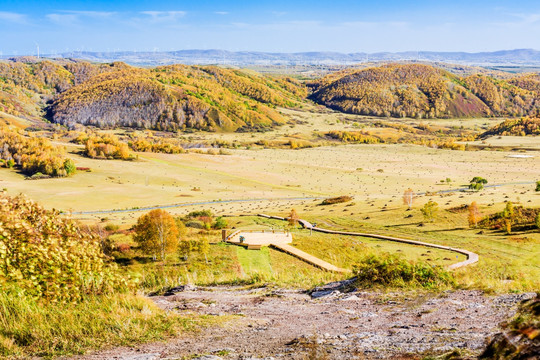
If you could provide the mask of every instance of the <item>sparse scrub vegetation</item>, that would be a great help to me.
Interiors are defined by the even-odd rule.
[[[391,286],[389,287],[415,287],[431,289],[451,288],[456,285],[456,281],[450,273],[442,268],[425,263],[408,261],[396,255],[390,254],[382,254],[380,255],[368,255],[353,267],[353,271],[356,278],[355,282],[357,286],[364,287]]]

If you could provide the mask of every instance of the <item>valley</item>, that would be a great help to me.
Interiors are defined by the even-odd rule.
[[[275,73],[262,75],[252,70],[207,66],[172,65],[141,69],[120,63],[100,64],[65,59],[21,62],[0,62],[0,151],[0,186],[3,205],[22,212],[17,221],[6,210],[0,225],[18,235],[20,220],[28,229],[38,225],[17,196],[21,194],[41,205],[53,220],[94,240],[92,247],[125,283],[114,290],[105,281],[92,307],[104,301],[128,317],[143,316],[133,338],[124,344],[121,333],[107,342],[72,345],[66,338],[55,349],[53,336],[40,338],[34,345],[25,345],[0,329],[0,351],[8,355],[69,356],[81,354],[81,359],[134,358],[133,349],[117,348],[122,345],[141,346],[141,359],[199,357],[213,353],[213,342],[220,358],[237,359],[252,355],[318,359],[323,352],[333,358],[385,358],[422,359],[455,351],[470,360],[480,353],[486,337],[499,330],[496,323],[511,316],[520,300],[533,298],[540,287],[540,233],[536,222],[540,215],[540,155],[538,107],[538,75],[489,73],[459,75],[432,65],[390,64],[364,68],[347,68],[310,80]],[[282,230],[293,235],[291,246],[345,271],[330,273],[273,248],[252,250],[222,242],[222,232],[239,230]],[[479,262],[456,270],[450,266],[467,258],[452,251],[366,237],[312,232],[299,226],[292,215],[331,230],[390,236],[466,250],[479,254]],[[174,244],[157,249],[143,242],[145,221],[153,221],[151,215],[168,219]],[[299,311],[302,325],[284,329],[282,316],[268,310],[268,306],[284,311],[290,306]],[[348,285],[319,298],[308,296],[334,282]],[[460,319],[433,315],[439,302],[446,310],[466,313]],[[262,339],[269,330],[271,342],[255,350],[250,342]],[[8,320],[12,333],[22,332],[15,314]],[[399,312],[405,306],[402,320],[388,324],[388,314]],[[203,340],[194,349],[185,349],[199,330]],[[234,345],[225,346],[228,340],[215,333],[234,332]],[[284,222],[263,217],[262,213],[291,219]],[[408,341],[415,328],[421,328],[422,335]],[[153,320],[160,318],[167,328],[160,328]],[[393,346],[384,336],[398,336]],[[42,334],[53,334],[54,329],[43,327]],[[127,297],[119,304],[115,293]],[[376,329],[365,321],[374,317]],[[17,280],[5,283],[17,289]],[[18,279],[19,269],[8,276]],[[48,289],[50,281],[38,286]]]

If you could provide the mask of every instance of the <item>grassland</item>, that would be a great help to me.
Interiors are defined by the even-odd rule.
[[[0,358],[25,359],[33,355],[42,358],[50,358],[63,355],[80,354],[99,348],[115,346],[127,346],[144,342],[158,341],[188,333],[195,332],[207,326],[218,326],[234,318],[230,316],[212,316],[188,315],[162,311],[151,300],[139,295],[117,294],[105,297],[101,296],[92,297],[78,304],[45,304],[23,295],[1,292],[0,297]]]
[[[137,153],[137,161],[103,160],[89,159],[80,154],[81,146],[65,143],[77,166],[92,168],[91,172],[79,172],[72,178],[29,181],[14,170],[0,169],[0,186],[12,194],[23,193],[50,208],[78,212],[103,210],[103,213],[77,214],[72,216],[90,224],[105,221],[129,228],[142,213],[138,208],[157,205],[180,205],[166,210],[176,215],[184,215],[192,210],[210,209],[217,215],[254,215],[258,213],[285,215],[294,207],[303,218],[331,229],[343,229],[394,235],[468,249],[480,255],[480,264],[458,272],[463,286],[497,289],[502,291],[538,289],[540,236],[535,230],[507,235],[501,233],[468,228],[467,213],[447,211],[477,201],[483,215],[501,211],[507,200],[528,207],[540,207],[540,195],[534,191],[534,181],[539,180],[540,158],[534,147],[536,137],[498,137],[485,140],[488,144],[505,145],[498,150],[454,151],[407,144],[387,144],[324,146],[293,150],[256,147],[227,150],[231,155]],[[239,249],[213,245],[211,253],[212,265],[183,264],[160,277],[145,272],[149,288],[178,277],[201,284],[224,283],[276,282],[296,286],[310,286],[339,277],[326,274],[275,250],[266,250],[253,260]],[[267,133],[198,133],[179,136],[193,144],[216,141],[243,143],[290,138],[316,139],[319,132],[342,129],[354,129],[363,124],[369,129],[372,118],[311,109],[307,111],[286,110],[297,122]],[[431,259],[432,263],[445,264],[460,260],[443,253],[376,240],[310,234],[300,231],[294,234],[296,246],[339,266],[350,267],[362,253],[369,251],[399,253],[410,259]],[[450,120],[423,121],[422,125],[479,132],[501,121],[496,119]],[[440,210],[434,222],[419,226],[423,221],[419,208],[430,199],[439,203]],[[475,176],[481,176],[501,187],[491,187],[478,192],[458,192]],[[283,226],[265,223],[265,219],[249,217],[229,217],[230,227]],[[341,195],[353,196],[353,202],[326,206],[319,205],[323,198]],[[410,186],[418,195],[410,212],[402,203],[402,192]],[[512,147],[529,148],[530,158],[512,158]],[[417,126],[420,122],[406,118],[402,123]],[[244,202],[211,203],[216,200],[240,200]],[[206,205],[182,205],[209,201]],[[212,241],[220,239],[217,233],[210,236]],[[113,209],[123,209],[127,212],[106,212]]]

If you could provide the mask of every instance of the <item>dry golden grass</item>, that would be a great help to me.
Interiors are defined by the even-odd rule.
[[[209,209],[218,215],[232,215],[265,213],[285,215],[294,207],[302,218],[318,222],[324,227],[350,229],[392,234],[469,249],[480,253],[481,261],[477,268],[492,274],[493,283],[516,284],[522,274],[527,279],[538,275],[539,261],[530,255],[538,252],[539,233],[517,234],[530,240],[517,242],[501,234],[480,234],[467,228],[466,214],[451,214],[446,209],[477,201],[483,214],[500,211],[507,200],[529,207],[540,207],[540,195],[534,191],[534,181],[539,180],[540,156],[534,151],[528,152],[532,158],[511,158],[515,151],[454,151],[402,144],[330,146],[296,150],[278,149],[230,149],[230,155],[212,155],[192,153],[175,155],[140,153],[138,161],[116,161],[94,160],[77,155],[79,147],[69,144],[68,149],[78,166],[91,168],[93,172],[80,172],[71,178],[28,181],[14,170],[0,169],[0,187],[13,194],[24,193],[49,208],[78,211],[104,210],[225,200],[268,199],[254,201],[219,203],[170,208],[171,213],[180,215],[203,208]],[[194,134],[192,141],[218,139],[243,141],[249,138],[258,139],[286,136],[298,129],[298,137],[311,136],[313,132],[347,128],[354,121],[361,121],[360,117],[320,111],[313,113],[299,113],[308,123],[291,128],[285,126],[274,132],[257,134]],[[88,224],[105,219],[128,228],[144,211],[74,215]],[[487,188],[479,192],[454,192],[440,195],[436,192],[465,187],[474,176],[485,177],[490,184],[506,184],[500,187]],[[418,209],[429,200],[436,201],[441,209],[434,223],[419,227],[422,217]],[[488,127],[498,120],[457,120],[439,120],[446,126]],[[417,193],[429,192],[433,195],[416,197],[412,211],[408,212],[402,202],[402,193],[410,187]],[[325,206],[318,206],[322,198],[351,194],[354,198],[350,203]],[[467,272],[468,283],[474,284],[482,280]],[[284,198],[319,197],[311,200],[284,200]],[[522,289],[531,288],[531,283],[526,281]],[[518,138],[526,145],[530,138]],[[248,224],[238,220],[237,228]],[[516,141],[504,138],[500,141]]]

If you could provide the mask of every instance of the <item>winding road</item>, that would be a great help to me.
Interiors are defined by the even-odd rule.
[[[303,228],[323,233],[367,237],[409,244],[441,249],[459,253],[467,256],[467,260],[453,264],[447,267],[450,269],[455,269],[473,264],[479,261],[479,257],[477,254],[467,250],[434,244],[412,240],[375,234],[352,232],[330,230],[314,226],[310,222],[300,219],[298,221],[302,226]],[[288,221],[288,219],[283,217],[264,215],[266,214],[258,214],[258,216],[270,219],[274,219]]]

